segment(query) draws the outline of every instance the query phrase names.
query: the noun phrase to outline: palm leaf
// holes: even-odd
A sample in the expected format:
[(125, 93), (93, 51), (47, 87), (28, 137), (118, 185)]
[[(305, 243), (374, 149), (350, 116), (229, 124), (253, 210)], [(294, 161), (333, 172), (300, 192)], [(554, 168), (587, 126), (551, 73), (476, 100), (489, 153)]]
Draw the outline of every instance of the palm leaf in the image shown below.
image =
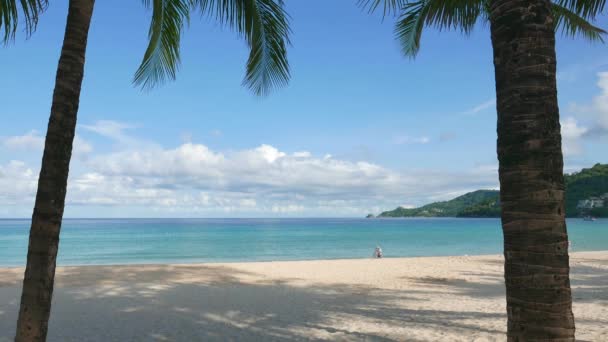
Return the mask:
[(282, 0), (192, 0), (203, 15), (208, 15), (213, 17), (221, 23), (233, 29), (243, 36), (250, 48), (250, 54), (246, 66), (246, 73), (243, 84), (249, 88), (257, 95), (267, 95), (273, 88), (286, 85), (290, 77), (286, 46), (290, 43), (289, 38), (290, 33), (288, 16), (284, 10), (284, 4)]
[(412, 4), (408, 4), (404, 10), (404, 12), (397, 22), (395, 28), (395, 35), (401, 46), (402, 51), (406, 56), (415, 57), (419, 51), (422, 32), (424, 27), (429, 8), (423, 0)]
[(246, 74), (243, 83), (248, 87), (257, 95), (265, 95), (270, 92), (273, 88), (278, 87), (285, 86), (290, 78), (289, 65), (287, 59), (286, 45), (289, 44), (289, 36), (290, 30), (288, 24), (287, 16), (280, 5), (271, 0), (250, 1), (256, 7), (253, 11), (253, 18), (247, 39), (251, 49), (246, 68)]
[(382, 3), (383, 7), (383, 17), (390, 14), (397, 13), (407, 4), (408, 0), (358, 0), (357, 2), (358, 6), (366, 10), (371, 13), (375, 12)]
[(576, 13), (556, 3), (555, 2), (552, 6), (553, 15), (555, 20), (556, 31), (561, 27), (562, 34), (573, 37), (578, 34), (591, 41), (597, 41), (604, 42), (603, 35), (607, 33), (606, 31), (593, 25)]
[(447, 29), (453, 29), (458, 30), (467, 35), (471, 32), (480, 15), (483, 10), (483, 2), (478, 0), (427, 0), (429, 4), (429, 13), (426, 21), (427, 25), (432, 26), (440, 30)]
[(15, 0), (0, 0), (0, 32), (4, 45), (14, 39), (18, 25), (20, 14), (19, 8), (20, 8), (25, 22), (25, 26), (26, 36), (29, 37), (36, 28), (38, 21), (38, 17), (46, 8), (48, 4), (48, 0), (21, 0), (18, 2)]
[(179, 67), (180, 59), (180, 43), (181, 33), (185, 23), (188, 23), (191, 6), (191, 0), (151, 0), (144, 0), (144, 5), (149, 8), (152, 5), (152, 18), (149, 31), (149, 43), (141, 63), (135, 74), (133, 83), (147, 90), (157, 84), (162, 83), (168, 79), (173, 80), (176, 76), (176, 72)]
[(431, 26), (440, 30), (451, 29), (458, 30), (466, 35), (470, 34), (475, 24), (483, 13), (484, 7), (483, 1), (475, 0), (421, 0), (407, 3), (402, 9), (402, 14), (396, 23), (395, 34), (401, 45), (403, 53), (408, 56), (413, 57), (417, 54), (420, 46), (420, 39), (424, 26)]
[(606, 0), (556, 0), (555, 3), (560, 6), (566, 8), (580, 16), (584, 18), (588, 18), (593, 19), (604, 11)]

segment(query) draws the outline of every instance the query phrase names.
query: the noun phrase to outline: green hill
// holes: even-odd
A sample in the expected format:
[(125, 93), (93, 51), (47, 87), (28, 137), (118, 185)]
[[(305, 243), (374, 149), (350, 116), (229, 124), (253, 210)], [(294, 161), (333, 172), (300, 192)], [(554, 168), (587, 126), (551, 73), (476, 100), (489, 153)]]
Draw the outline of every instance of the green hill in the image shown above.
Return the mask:
[[(584, 215), (590, 215), (598, 217), (608, 217), (608, 164), (596, 164), (591, 168), (583, 169), (579, 172), (565, 175), (566, 193), (566, 214), (569, 218)], [(417, 208), (408, 209), (401, 207), (381, 213), (377, 217), (500, 217), (500, 211), (499, 190), (478, 190), (460, 196), (448, 201), (436, 202)], [(605, 198), (603, 207), (583, 208), (578, 208), (579, 200), (600, 199)]]
[(454, 217), (458, 216), (466, 209), (473, 210), (474, 207), (490, 202), (496, 202), (499, 196), (499, 192), (495, 190), (478, 190), (458, 197), (448, 201), (438, 202), (433, 203), (417, 208), (408, 209), (400, 207), (394, 210), (381, 213), (378, 217)]
[(500, 217), (501, 210), (498, 190), (495, 197), (496, 198), (489, 199), (485, 201), (466, 207), (456, 214), (457, 217)]
[[(574, 173), (565, 175), (566, 193), (566, 214), (569, 216), (578, 216), (579, 212), (577, 206), (579, 200), (588, 199), (592, 197), (598, 197), (608, 193), (608, 164), (599, 164), (599, 163), (590, 168), (586, 168)], [(595, 208), (586, 210), (581, 214), (588, 214), (599, 217), (608, 217), (608, 198), (603, 208)]]

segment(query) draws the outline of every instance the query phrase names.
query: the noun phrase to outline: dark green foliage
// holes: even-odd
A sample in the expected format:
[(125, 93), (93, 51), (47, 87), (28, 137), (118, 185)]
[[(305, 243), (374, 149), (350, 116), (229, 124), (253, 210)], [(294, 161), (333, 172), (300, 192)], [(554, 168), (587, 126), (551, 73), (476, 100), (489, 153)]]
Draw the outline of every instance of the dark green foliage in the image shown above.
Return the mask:
[(608, 217), (608, 206), (605, 206), (601, 208), (594, 208), (585, 213), (593, 217)]
[(382, 213), (377, 217), (456, 217), (466, 209), (472, 210), (473, 207), (489, 201), (498, 201), (499, 192), (495, 190), (477, 190), (448, 201), (438, 202), (432, 203), (419, 208), (408, 209), (400, 207), (392, 211), (387, 211)]
[(149, 44), (146, 50), (141, 64), (135, 74), (134, 79), (134, 83), (147, 89), (152, 87), (169, 79), (174, 80), (179, 66), (180, 54), (179, 48), (180, 44), (181, 33), (185, 24), (189, 22), (190, 6), (190, 2), (186, 0), (143, 0), (144, 4), (147, 8), (152, 7), (152, 18), (149, 30)]
[(562, 6), (573, 9), (579, 16), (588, 17), (593, 19), (604, 11), (606, 0), (557, 0), (555, 2)]
[(272, 89), (286, 85), (290, 77), (286, 48), (290, 43), (289, 15), (285, 12), (283, 0), (191, 0), (202, 16), (208, 16), (215, 19), (221, 24), (236, 31), (240, 36), (244, 38), (250, 48), (250, 52), (246, 67), (246, 73), (243, 83), (257, 95), (267, 95)]
[[(418, 208), (407, 209), (401, 207), (381, 213), (377, 217), (500, 217), (500, 211), (499, 190), (477, 190), (448, 201), (431, 203)], [(594, 208), (586, 212), (578, 212), (577, 207), (578, 201), (584, 199), (595, 196), (600, 196), (608, 192), (608, 164), (598, 164), (591, 168), (583, 169), (579, 172), (565, 175), (566, 193), (566, 199), (565, 203), (567, 217), (577, 217), (584, 214), (599, 217), (608, 217), (608, 206), (601, 208)]]
[(29, 36), (36, 28), (38, 21), (38, 17), (46, 8), (48, 4), (48, 0), (0, 0), (0, 36), (3, 36), (0, 39), (5, 44), (11, 41), (14, 37), (19, 23), (19, 19), (21, 16), (25, 26), (26, 35)]
[[(565, 175), (565, 183), (567, 191), (565, 204), (567, 216), (577, 216), (578, 214), (576, 206), (579, 200), (588, 198), (594, 196), (599, 196), (608, 192), (608, 164), (600, 164), (598, 163), (591, 168), (583, 169), (579, 172)], [(602, 214), (602, 210), (596, 210), (597, 214), (591, 213), (590, 214), (604, 217), (608, 217), (605, 212)]]
[(501, 211), (500, 203), (498, 193), (496, 198), (483, 201), (477, 204), (472, 205), (463, 209), (462, 211), (457, 214), (457, 217), (500, 217)]
[(565, 36), (575, 37), (576, 35), (580, 35), (591, 41), (597, 41), (604, 42), (603, 37), (606, 31), (593, 25), (582, 17), (577, 14), (566, 7), (561, 6), (557, 4), (553, 4), (553, 13), (555, 20), (557, 29), (561, 28), (561, 32)]
[(385, 16), (391, 14), (396, 13), (404, 6), (409, 2), (406, 0), (358, 0), (358, 5), (362, 8), (367, 9), (371, 13), (375, 11), (379, 7), (383, 7), (383, 13)]
[(421, 0), (408, 3), (402, 7), (402, 14), (395, 26), (395, 34), (397, 39), (401, 44), (403, 53), (407, 56), (412, 57), (416, 55), (419, 49), (422, 32), (425, 26), (429, 26), (434, 27), (440, 30), (447, 30), (452, 29), (459, 30), (466, 35), (470, 33), (481, 15), (484, 14), (484, 2), (477, 0)]
[(290, 78), (289, 65), (287, 59), (287, 47), (290, 43), (289, 17), (284, 8), (283, 0), (144, 0), (144, 6), (152, 8), (152, 18), (149, 34), (149, 44), (141, 64), (134, 77), (134, 83), (145, 88), (150, 88), (167, 80), (175, 79), (180, 60), (180, 38), (184, 28), (188, 23), (191, 10), (218, 21), (222, 25), (234, 30), (249, 46), (250, 52), (246, 67), (246, 73), (242, 83), (256, 95), (266, 95), (275, 88), (285, 86)]
[[(359, 0), (359, 6), (372, 12), (383, 6), (384, 15), (398, 13), (400, 14), (395, 26), (395, 35), (401, 46), (405, 56), (415, 57), (420, 48), (422, 32), (425, 27), (433, 27), (439, 30), (456, 30), (466, 35), (470, 33), (478, 22), (487, 23), (489, 19), (490, 0), (419, 0), (415, 1), (395, 0)], [(604, 30), (591, 24), (588, 19), (592, 20), (604, 10), (605, 0), (555, 0), (551, 2), (556, 32), (560, 31), (564, 36), (572, 37), (579, 35), (591, 41), (603, 41)]]

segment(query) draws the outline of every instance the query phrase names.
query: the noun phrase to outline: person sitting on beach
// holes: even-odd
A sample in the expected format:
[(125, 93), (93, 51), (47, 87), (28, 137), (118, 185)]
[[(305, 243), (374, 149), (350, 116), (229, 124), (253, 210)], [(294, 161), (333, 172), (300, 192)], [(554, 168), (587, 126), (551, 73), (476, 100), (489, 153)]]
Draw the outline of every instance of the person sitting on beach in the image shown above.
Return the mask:
[(374, 257), (377, 258), (382, 258), (383, 256), (382, 250), (378, 245), (375, 249), (374, 253)]

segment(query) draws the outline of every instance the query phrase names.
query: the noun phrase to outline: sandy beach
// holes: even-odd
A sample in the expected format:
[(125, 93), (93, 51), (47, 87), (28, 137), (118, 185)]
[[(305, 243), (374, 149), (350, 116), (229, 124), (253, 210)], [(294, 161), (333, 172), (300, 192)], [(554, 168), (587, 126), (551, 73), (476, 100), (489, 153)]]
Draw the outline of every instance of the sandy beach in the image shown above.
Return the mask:
[[(170, 265), (86, 266), (57, 268), (56, 285), (48, 341), (240, 341), (319, 340), (358, 341), (504, 341), (506, 318), (501, 256), (486, 256), (402, 258), (216, 264)], [(583, 341), (608, 341), (608, 251), (571, 253), (574, 306), (577, 328), (577, 339)], [(14, 333), (23, 268), (1, 268), (0, 273), (0, 341), (11, 341)]]

